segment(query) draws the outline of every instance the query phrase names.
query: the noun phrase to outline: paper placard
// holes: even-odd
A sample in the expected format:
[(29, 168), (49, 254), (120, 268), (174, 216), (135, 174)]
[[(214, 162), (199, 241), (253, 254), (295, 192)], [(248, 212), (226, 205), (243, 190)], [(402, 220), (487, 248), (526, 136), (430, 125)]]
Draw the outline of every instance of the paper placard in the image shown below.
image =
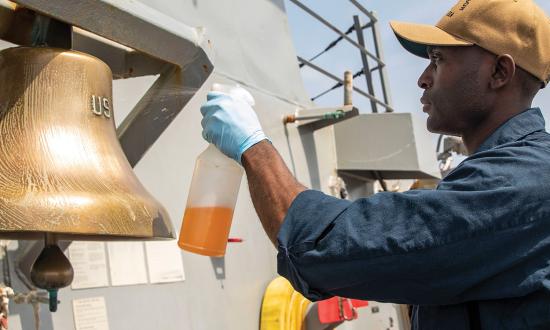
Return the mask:
[(169, 241), (165, 242), (146, 242), (146, 248), (147, 262), (149, 273), (149, 278), (151, 283), (163, 283), (183, 281), (185, 280), (184, 268), (182, 260), (181, 251), (174, 241)]
[(95, 242), (73, 241), (68, 249), (70, 260), (74, 270), (74, 278), (71, 287), (74, 289), (79, 289), (101, 287), (109, 286), (107, 271), (105, 249), (105, 244), (102, 242)]
[(10, 240), (8, 244), (7, 249), (9, 251), (14, 251), (18, 250), (19, 246), (18, 240)]
[(109, 327), (105, 302), (104, 297), (94, 297), (90, 298), (78, 299), (73, 300), (73, 310), (75, 325), (75, 330), (109, 330)]
[(117, 286), (141, 284), (147, 283), (147, 274), (145, 262), (145, 257), (142, 242), (108, 242), (109, 264), (111, 279), (111, 283), (113, 286)]
[(10, 314), (8, 317), (8, 326), (9, 330), (22, 330), (22, 326), (20, 316), (19, 314)]

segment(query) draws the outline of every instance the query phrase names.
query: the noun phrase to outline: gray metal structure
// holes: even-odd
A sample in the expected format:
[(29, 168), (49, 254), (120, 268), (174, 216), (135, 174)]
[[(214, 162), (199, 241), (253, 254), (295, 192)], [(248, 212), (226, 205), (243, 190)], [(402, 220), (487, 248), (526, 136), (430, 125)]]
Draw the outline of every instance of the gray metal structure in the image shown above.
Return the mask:
[[(343, 86), (343, 81), (335, 75), (314, 64), (313, 60), (322, 54), (328, 51), (342, 40), (344, 40), (359, 50), (363, 66), (361, 70), (353, 75), (355, 77), (361, 74), (365, 76), (368, 92), (353, 86), (354, 91), (370, 100), (371, 109), (374, 114), (378, 112), (377, 104), (382, 106), (386, 112), (393, 112), (394, 110), (391, 105), (391, 100), (386, 69), (386, 65), (383, 61), (383, 54), (377, 26), (378, 20), (375, 13), (369, 11), (356, 0), (349, 0), (357, 9), (369, 19), (368, 24), (362, 25), (360, 15), (354, 15), (352, 28), (345, 32), (340, 30), (313, 10), (299, 0), (289, 0), (306, 13), (334, 32), (339, 35), (339, 38), (330, 43), (321, 53), (308, 60), (298, 56), (298, 59), (301, 63), (300, 67), (306, 65), (316, 71), (333, 80), (337, 81), (337, 84), (312, 98), (314, 100), (339, 87)], [(379, 83), (383, 96), (383, 101), (376, 98), (372, 74), (375, 70), (379, 72)], [(365, 29), (370, 29), (372, 33), (373, 43), (375, 50), (375, 54), (368, 50), (363, 31)], [(354, 30), (358, 41), (353, 40), (348, 34)], [(377, 65), (371, 69), (369, 63), (369, 59)]]
[[(433, 162), (433, 150), (425, 147), (431, 143), (431, 138), (425, 128), (425, 121), (417, 115), (409, 113), (381, 113), (379, 114), (362, 114), (356, 117), (326, 128), (326, 135), (331, 139), (325, 143), (332, 146), (334, 162), (341, 176), (345, 177), (360, 177), (366, 180), (387, 179), (408, 179), (412, 178), (425, 179), (440, 179), (440, 172), (436, 162)], [(377, 141), (377, 143), (362, 143), (358, 141)], [(320, 137), (316, 143), (322, 144)]]
[[(201, 138), (199, 106), (203, 103), (212, 83), (240, 84), (252, 93), (256, 101), (256, 110), (264, 129), (298, 180), (313, 188), (328, 192), (328, 180), (335, 170), (333, 155), (322, 142), (328, 131), (314, 125), (284, 125), (281, 120), (283, 115), (291, 113), (305, 114), (314, 107), (303, 86), (282, 0), (185, 1), (151, 0), (17, 0), (17, 4), (77, 27), (72, 32), (72, 48), (95, 55), (109, 64), (116, 80), (114, 86), (114, 112), (119, 138), (127, 156), (141, 182), (168, 210), (176, 228), (180, 227), (196, 156), (208, 145)], [(247, 185), (242, 184), (230, 236), (245, 238), (243, 243), (229, 244), (225, 258), (210, 258), (182, 252), (186, 278), (184, 282), (156, 285), (141, 285), (78, 290), (67, 288), (60, 291), (61, 304), (57, 313), (51, 314), (43, 307), (40, 316), (43, 330), (75, 329), (71, 300), (79, 298), (105, 296), (110, 329), (209, 330), (215, 329), (240, 330), (258, 329), (261, 303), (266, 286), (276, 276), (276, 252), (263, 231), (251, 202)], [(0, 0), (0, 38), (18, 44), (29, 42), (18, 38), (12, 27), (28, 27), (32, 22), (24, 15), (20, 15), (8, 1)], [(27, 305), (11, 305), (11, 313), (20, 314), (24, 329), (33, 329), (34, 320), (31, 307)], [(21, 242), (18, 250), (8, 254), (12, 263), (21, 259), (32, 260), (30, 251), (38, 245), (31, 242)], [(343, 329), (362, 329), (373, 323), (370, 310), (359, 311), (359, 320), (342, 325)], [(392, 112), (389, 96), (384, 94), (384, 101), (378, 100), (373, 94), (355, 90)], [(384, 69), (379, 50), (374, 55), (358, 44), (361, 53), (376, 60), (378, 69)], [(28, 288), (12, 274), (13, 287), (22, 293)], [(358, 9), (373, 20), (373, 15), (359, 5)], [(397, 318), (390, 308), (388, 313)]]

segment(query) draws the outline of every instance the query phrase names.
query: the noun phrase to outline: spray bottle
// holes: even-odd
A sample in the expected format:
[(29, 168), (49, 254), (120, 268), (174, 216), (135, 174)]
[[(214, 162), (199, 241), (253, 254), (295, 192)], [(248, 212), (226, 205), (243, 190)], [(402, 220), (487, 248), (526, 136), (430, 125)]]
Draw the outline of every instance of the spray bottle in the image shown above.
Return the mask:
[[(220, 257), (224, 255), (227, 243), (234, 210), (243, 173), (243, 169), (237, 162), (220, 152), (214, 145), (210, 144), (198, 157), (196, 161), (178, 243), (179, 247), (187, 251), (207, 256)], [(248, 92), (242, 89), (236, 89), (231, 86), (214, 84), (212, 90), (226, 93), (245, 100), (250, 106), (254, 106), (254, 100)]]

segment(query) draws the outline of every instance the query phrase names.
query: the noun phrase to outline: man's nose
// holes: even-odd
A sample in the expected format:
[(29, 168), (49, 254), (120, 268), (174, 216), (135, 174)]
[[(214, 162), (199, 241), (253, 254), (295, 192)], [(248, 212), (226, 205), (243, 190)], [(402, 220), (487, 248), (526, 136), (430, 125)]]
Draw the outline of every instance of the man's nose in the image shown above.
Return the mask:
[(428, 66), (420, 76), (417, 82), (418, 86), (422, 89), (428, 89), (432, 87), (433, 83), (433, 78), (430, 72), (430, 66)]

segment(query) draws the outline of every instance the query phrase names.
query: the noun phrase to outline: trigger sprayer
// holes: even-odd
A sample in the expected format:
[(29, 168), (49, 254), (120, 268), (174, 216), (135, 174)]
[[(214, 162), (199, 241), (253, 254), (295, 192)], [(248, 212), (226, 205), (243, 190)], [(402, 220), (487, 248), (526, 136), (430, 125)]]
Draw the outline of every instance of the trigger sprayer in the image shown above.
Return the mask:
[[(234, 210), (243, 173), (243, 168), (236, 162), (219, 151), (214, 145), (211, 144), (197, 157), (178, 242), (179, 247), (187, 251), (203, 255), (217, 257), (223, 256), (225, 252)], [(214, 84), (212, 90), (229, 94), (244, 100), (253, 107), (254, 101), (249, 93), (241, 89), (236, 89), (231, 86)]]

